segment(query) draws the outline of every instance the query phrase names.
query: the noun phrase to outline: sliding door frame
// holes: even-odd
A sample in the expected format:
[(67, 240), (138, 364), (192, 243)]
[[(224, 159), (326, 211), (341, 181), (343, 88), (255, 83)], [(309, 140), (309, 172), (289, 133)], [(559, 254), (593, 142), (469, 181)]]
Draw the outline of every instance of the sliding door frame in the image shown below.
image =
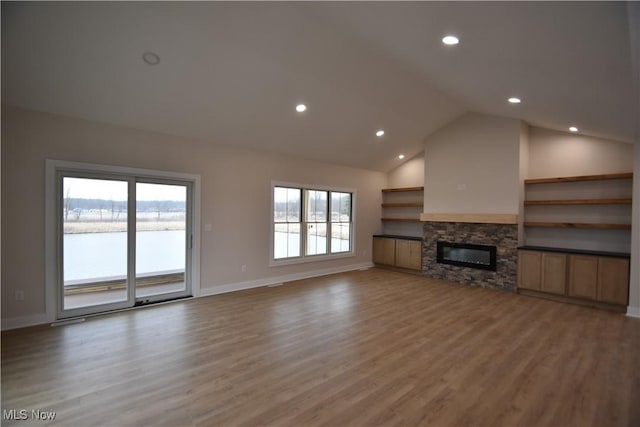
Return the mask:
[[(135, 285), (138, 274), (137, 268), (134, 268), (135, 272), (132, 278), (134, 285), (134, 294), (133, 298), (136, 305), (164, 301), (168, 299), (174, 299), (192, 296), (192, 268), (191, 270), (193, 247), (193, 240), (194, 236), (193, 227), (193, 215), (188, 215), (185, 219), (185, 271), (184, 275), (185, 285), (185, 289), (181, 291), (172, 292), (168, 294), (164, 293), (150, 295), (142, 297), (137, 297), (136, 294), (137, 289)], [(186, 198), (185, 203), (187, 213), (191, 213), (193, 209), (193, 183), (189, 181), (155, 177), (155, 178), (142, 177), (136, 176), (134, 182), (135, 191), (137, 192), (137, 184), (150, 184), (167, 185), (184, 186), (186, 189)], [(136, 232), (134, 238), (137, 239), (137, 200), (135, 200), (133, 210), (134, 216), (133, 220)], [(137, 246), (134, 242), (134, 266), (137, 267), (136, 259), (137, 253)]]
[[(83, 170), (70, 170), (59, 168), (56, 172), (56, 210), (55, 214), (56, 224), (56, 276), (57, 280), (56, 289), (56, 320), (61, 319), (77, 317), (132, 307), (134, 303), (135, 291), (131, 268), (135, 265), (135, 214), (132, 221), (130, 213), (135, 204), (135, 177)], [(64, 301), (64, 227), (62, 207), (63, 185), (65, 178), (76, 178), (127, 183), (127, 213), (126, 246), (127, 250), (126, 265), (126, 298), (118, 301), (65, 309)], [(100, 307), (99, 311), (95, 310)]]
[[(47, 159), (45, 165), (45, 302), (47, 321), (52, 322), (60, 319), (62, 304), (60, 300), (60, 285), (62, 278), (62, 264), (61, 220), (58, 207), (60, 194), (59, 183), (59, 174), (86, 174), (94, 177), (113, 178), (119, 176), (129, 182), (129, 194), (134, 196), (128, 203), (133, 217), (128, 219), (128, 230), (135, 230), (135, 181), (144, 182), (184, 183), (191, 186), (191, 214), (187, 221), (191, 226), (191, 235), (187, 237), (191, 240), (191, 253), (189, 265), (185, 265), (185, 275), (191, 278), (191, 296), (196, 297), (200, 296), (200, 198), (200, 176), (193, 174), (84, 163)], [(128, 256), (128, 280), (130, 284), (129, 297), (135, 299), (135, 266), (135, 251), (133, 256)], [(128, 250), (135, 250), (135, 233), (129, 233)], [(134, 228), (129, 229), (132, 223)]]

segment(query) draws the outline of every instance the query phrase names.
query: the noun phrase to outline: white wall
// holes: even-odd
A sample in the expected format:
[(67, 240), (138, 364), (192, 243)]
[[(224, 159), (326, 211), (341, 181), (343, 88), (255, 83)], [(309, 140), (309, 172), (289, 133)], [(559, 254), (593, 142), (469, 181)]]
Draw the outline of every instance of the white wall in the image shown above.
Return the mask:
[(530, 127), (530, 150), (528, 179), (565, 176), (574, 176), (623, 172), (629, 172), (633, 170), (633, 145), (631, 144), (546, 129)]
[[(380, 232), (379, 216), (381, 199), (380, 189), (387, 185), (387, 176), (382, 173), (345, 167), (214, 144), (177, 137), (7, 107), (3, 107), (2, 128), (2, 265), (2, 319), (34, 319), (44, 313), (44, 214), (45, 158), (188, 173), (201, 175), (202, 199), (201, 222), (213, 225), (213, 232), (203, 232), (201, 242), (201, 287), (204, 294), (258, 284), (272, 278), (293, 277), (313, 272), (346, 269), (371, 263), (371, 235)], [(356, 240), (357, 256), (344, 259), (268, 268), (270, 205), (270, 184), (273, 180), (319, 185), (355, 188), (357, 193)], [(25, 300), (18, 302), (14, 297), (16, 289), (24, 290)], [(247, 272), (239, 271), (242, 264), (247, 266)]]
[(457, 120), (445, 126), (427, 138), (425, 143), (424, 212), (432, 213), (518, 214), (519, 209), (519, 155), (521, 124), (519, 120), (475, 113), (468, 113)]
[[(640, 317), (640, 121), (636, 119), (634, 158), (633, 216), (632, 235), (630, 293), (629, 307), (627, 313), (636, 317)], [(627, 2), (629, 23), (630, 45), (634, 82), (634, 86), (636, 101), (636, 118), (640, 113), (640, 3), (636, 2)]]
[(413, 187), (424, 186), (424, 154), (421, 153), (405, 162), (388, 173), (388, 181), (387, 186), (392, 188)]
[(521, 122), (520, 132), (519, 159), (519, 203), (518, 226), (518, 241), (519, 245), (523, 245), (525, 235), (523, 223), (524, 223), (524, 211), (525, 187), (524, 180), (528, 178), (529, 170), (530, 142), (530, 127), (525, 122)]
[(627, 311), (628, 314), (636, 317), (640, 317), (640, 140), (635, 143), (634, 152), (634, 173), (633, 196), (633, 212), (631, 238), (631, 261), (629, 305)]

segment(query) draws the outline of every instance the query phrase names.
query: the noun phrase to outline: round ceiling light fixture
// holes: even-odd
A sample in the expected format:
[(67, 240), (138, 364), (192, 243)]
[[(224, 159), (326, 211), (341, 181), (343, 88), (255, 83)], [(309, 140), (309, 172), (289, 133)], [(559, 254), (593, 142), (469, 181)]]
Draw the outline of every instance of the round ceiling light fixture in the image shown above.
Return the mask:
[(156, 65), (160, 63), (160, 59), (159, 55), (153, 52), (147, 52), (143, 53), (142, 57), (145, 63), (149, 65)]
[(296, 107), (296, 111), (300, 113), (305, 112), (307, 108), (305, 104), (298, 104)]
[(442, 38), (442, 42), (447, 45), (455, 45), (459, 44), (459, 38), (453, 35), (448, 35)]
[(377, 137), (381, 137), (385, 134), (384, 130), (381, 129), (377, 131), (376, 134)]
[(508, 100), (508, 102), (513, 104), (517, 104), (521, 103), (521, 99), (517, 97), (510, 97)]
[(575, 126), (572, 126), (568, 129), (572, 132), (578, 132), (579, 129)]
[(400, 154), (398, 157), (398, 159), (402, 160), (403, 158), (404, 160), (405, 156), (404, 154)]

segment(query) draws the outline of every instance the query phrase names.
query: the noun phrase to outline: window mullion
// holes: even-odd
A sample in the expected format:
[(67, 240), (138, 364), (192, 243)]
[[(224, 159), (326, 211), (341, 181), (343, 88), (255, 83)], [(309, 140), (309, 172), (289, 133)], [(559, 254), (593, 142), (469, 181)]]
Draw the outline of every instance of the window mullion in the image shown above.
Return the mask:
[(306, 252), (307, 242), (307, 218), (306, 214), (308, 209), (307, 208), (308, 199), (307, 190), (300, 188), (301, 195), (301, 199), (300, 208), (301, 209), (300, 216), (301, 225), (300, 232), (301, 236), (300, 241), (300, 253), (302, 258), (307, 256)]
[(332, 191), (327, 191), (327, 204), (326, 219), (327, 223), (326, 230), (326, 253), (331, 255), (332, 251), (332, 220), (331, 216), (333, 209)]

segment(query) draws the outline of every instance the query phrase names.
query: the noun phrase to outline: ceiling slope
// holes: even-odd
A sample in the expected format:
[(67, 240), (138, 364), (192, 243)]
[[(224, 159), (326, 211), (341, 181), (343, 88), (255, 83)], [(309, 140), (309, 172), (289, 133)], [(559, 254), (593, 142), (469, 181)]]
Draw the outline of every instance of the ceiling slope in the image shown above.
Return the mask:
[[(421, 151), (423, 138), (468, 110), (519, 118), (541, 126), (564, 130), (573, 123), (591, 135), (630, 141), (634, 122), (630, 88), (631, 80), (626, 8), (615, 4), (515, 3), (216, 3), (98, 3), (6, 3), (2, 4), (2, 103), (21, 107), (203, 140), (207, 142), (264, 150), (362, 168), (388, 171), (400, 163), (396, 156), (403, 152), (407, 159)], [(458, 32), (463, 42), (452, 50), (439, 43), (443, 33)], [(143, 52), (154, 51), (161, 57), (160, 65), (150, 66), (141, 61)], [(525, 100), (515, 109), (504, 100), (515, 93)], [(294, 108), (299, 101), (308, 104), (308, 111), (299, 115)], [(373, 135), (380, 127), (386, 132), (382, 139)]]

